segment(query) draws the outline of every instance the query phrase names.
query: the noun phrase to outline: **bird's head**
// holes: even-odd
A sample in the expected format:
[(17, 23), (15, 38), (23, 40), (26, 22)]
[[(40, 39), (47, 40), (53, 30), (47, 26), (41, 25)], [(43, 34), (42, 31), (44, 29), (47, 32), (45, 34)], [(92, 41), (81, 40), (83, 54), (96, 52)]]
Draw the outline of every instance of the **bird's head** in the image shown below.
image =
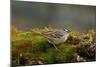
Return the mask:
[(72, 32), (70, 30), (66, 29), (63, 30), (67, 32), (69, 32), (67, 33)]

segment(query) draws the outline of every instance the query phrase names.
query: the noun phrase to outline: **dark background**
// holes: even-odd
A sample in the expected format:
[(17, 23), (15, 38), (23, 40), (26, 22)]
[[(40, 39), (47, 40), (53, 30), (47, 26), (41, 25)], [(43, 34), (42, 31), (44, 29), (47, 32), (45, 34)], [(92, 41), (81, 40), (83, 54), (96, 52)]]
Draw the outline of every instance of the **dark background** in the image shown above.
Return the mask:
[(12, 1), (11, 8), (11, 17), (12, 21), (11, 24), (21, 30), (25, 31), (29, 31), (33, 28), (43, 28), (43, 27), (51, 25), (54, 28), (67, 28), (73, 31), (77, 31), (82, 32), (87, 31), (93, 29), (97, 28), (96, 27), (96, 6), (79, 5), (64, 4), (50, 3), (32, 2), (16, 1), (15, 1)]

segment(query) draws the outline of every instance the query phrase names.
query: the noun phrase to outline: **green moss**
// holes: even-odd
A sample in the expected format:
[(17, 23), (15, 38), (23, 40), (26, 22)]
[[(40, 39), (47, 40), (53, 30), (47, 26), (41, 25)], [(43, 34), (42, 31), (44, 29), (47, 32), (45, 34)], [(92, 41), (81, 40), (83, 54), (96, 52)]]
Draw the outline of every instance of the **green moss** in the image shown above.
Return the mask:
[(56, 62), (70, 62), (72, 58), (72, 56), (73, 58), (76, 52), (76, 47), (74, 45), (68, 44), (61, 44), (59, 47), (59, 49), (62, 51), (59, 53), (60, 52), (56, 53)]
[[(77, 51), (83, 50), (80, 52), (83, 53), (87, 50), (89, 49), (87, 48), (85, 48), (84, 44), (89, 44), (88, 42), (92, 41), (90, 42), (93, 44), (95, 44), (96, 40), (95, 42), (96, 38), (96, 33), (92, 31), (91, 33), (90, 31), (82, 35), (78, 32), (71, 32), (70, 35), (65, 43), (59, 44), (56, 46), (60, 51), (57, 51), (53, 46), (52, 44), (48, 43), (48, 40), (44, 37), (39, 34), (38, 34), (34, 32), (22, 32), (15, 35), (17, 36), (13, 36), (11, 40), (12, 48), (12, 61), (13, 65), (18, 65), (18, 61), (19, 53), (22, 53), (23, 55), (24, 60), (25, 58), (29, 58), (26, 60), (28, 65), (30, 65), (30, 63), (33, 64), (40, 64), (39, 61), (40, 61), (44, 64), (52, 64), (57, 63), (61, 63), (65, 62), (64, 63), (68, 62), (68, 63), (72, 62), (76, 62), (77, 61), (77, 57), (76, 59), (75, 54), (79, 54), (81, 53)], [(49, 29), (47, 28), (43, 29), (35, 29), (35, 31), (41, 31), (44, 32), (42, 31), (54, 30), (51, 28)], [(95, 56), (91, 54), (91, 50), (92, 51), (90, 46), (89, 45), (90, 51), (87, 51), (92, 55), (89, 55), (89, 57), (93, 57), (94, 58)], [(85, 36), (86, 38), (85, 37), (84, 39), (84, 35), (88, 35), (86, 34), (90, 35), (92, 36), (90, 37), (94, 38), (90, 40), (88, 37), (87, 39), (88, 36)], [(85, 56), (87, 55), (86, 53), (82, 56), (86, 55)], [(94, 45), (93, 48), (94, 48), (96, 47)], [(81, 44), (83, 43), (83, 45), (79, 45)], [(95, 53), (95, 49), (94, 49), (94, 51)], [(19, 59), (19, 61), (20, 60), (22, 59)], [(52, 46), (50, 46), (51, 44)]]
[[(26, 44), (25, 42), (27, 41), (29, 41), (29, 40), (32, 41), (32, 45), (33, 45), (34, 49), (40, 49), (41, 50), (41, 49), (45, 49), (44, 47), (45, 47), (45, 45), (47, 45), (47, 39), (42, 36), (30, 32), (27, 32), (27, 33), (25, 32), (25, 33), (21, 33), (19, 34), (15, 37), (12, 38), (12, 45), (17, 45), (18, 44), (22, 45), (22, 44), (18, 43), (19, 41), (21, 42), (22, 41), (24, 42), (23, 45), (24, 43)], [(28, 43), (27, 43), (28, 46)], [(25, 42), (24, 41), (25, 41)], [(30, 44), (30, 43), (29, 44)]]
[(46, 52), (42, 53), (41, 56), (41, 57), (45, 58), (43, 60), (45, 64), (49, 64), (53, 63), (51, 64), (55, 63), (55, 49), (51, 48), (49, 48)]

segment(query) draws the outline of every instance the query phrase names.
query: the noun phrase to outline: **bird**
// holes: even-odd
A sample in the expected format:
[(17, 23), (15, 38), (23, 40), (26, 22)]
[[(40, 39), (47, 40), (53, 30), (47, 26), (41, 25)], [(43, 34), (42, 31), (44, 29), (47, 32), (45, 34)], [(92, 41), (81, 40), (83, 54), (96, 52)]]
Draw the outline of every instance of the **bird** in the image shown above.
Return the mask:
[(60, 50), (55, 46), (57, 45), (65, 42), (67, 39), (69, 35), (70, 30), (66, 29), (56, 29), (52, 30), (44, 32), (39, 32), (39, 34), (40, 34), (46, 38), (47, 38), (49, 43), (53, 44), (54, 47), (58, 50)]

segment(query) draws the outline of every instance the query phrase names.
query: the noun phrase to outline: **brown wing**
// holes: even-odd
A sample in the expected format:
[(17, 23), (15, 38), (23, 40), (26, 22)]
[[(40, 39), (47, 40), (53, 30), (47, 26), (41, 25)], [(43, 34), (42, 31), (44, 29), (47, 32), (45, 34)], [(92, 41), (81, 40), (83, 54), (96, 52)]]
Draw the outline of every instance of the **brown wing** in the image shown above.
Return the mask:
[(55, 31), (49, 31), (47, 32), (43, 32), (42, 34), (48, 38), (59, 38), (63, 36), (62, 32), (58, 31), (53, 32)]

